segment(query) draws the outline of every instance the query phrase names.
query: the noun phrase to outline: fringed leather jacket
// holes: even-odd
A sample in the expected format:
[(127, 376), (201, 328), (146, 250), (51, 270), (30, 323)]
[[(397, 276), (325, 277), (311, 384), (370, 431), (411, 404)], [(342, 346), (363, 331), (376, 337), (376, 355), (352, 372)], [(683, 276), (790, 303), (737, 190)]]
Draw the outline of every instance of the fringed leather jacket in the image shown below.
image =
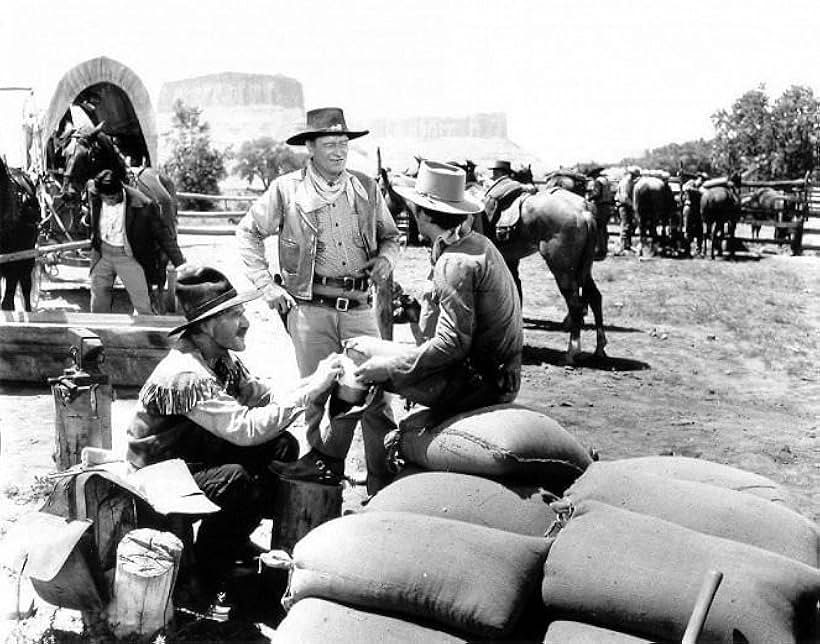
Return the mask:
[(187, 462), (205, 462), (219, 456), (212, 451), (218, 449), (221, 441), (213, 441), (214, 436), (235, 445), (250, 446), (267, 442), (286, 429), (302, 412), (307, 402), (302, 394), (295, 392), (277, 401), (272, 400), (270, 386), (265, 382), (251, 376), (238, 358), (228, 353), (211, 368), (193, 342), (183, 336), (152, 372), (140, 392), (135, 414), (128, 429), (128, 460), (137, 468), (171, 458), (181, 458)]

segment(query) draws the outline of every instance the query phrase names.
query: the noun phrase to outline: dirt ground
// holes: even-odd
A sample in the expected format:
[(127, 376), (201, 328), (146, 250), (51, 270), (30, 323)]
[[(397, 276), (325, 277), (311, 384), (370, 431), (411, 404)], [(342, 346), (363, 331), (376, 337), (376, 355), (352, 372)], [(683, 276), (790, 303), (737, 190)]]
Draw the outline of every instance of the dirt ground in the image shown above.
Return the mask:
[[(699, 457), (752, 471), (777, 481), (792, 493), (797, 510), (818, 522), (820, 515), (820, 256), (794, 257), (763, 252), (758, 247), (732, 261), (654, 259), (640, 262), (634, 257), (611, 257), (595, 264), (594, 274), (604, 299), (604, 317), (608, 342), (606, 359), (592, 358), (595, 339), (590, 317), (582, 336), (584, 355), (577, 367), (567, 367), (564, 358), (568, 336), (559, 326), (566, 310), (555, 284), (538, 255), (523, 261), (525, 347), (522, 391), (517, 401), (552, 416), (586, 445), (596, 448), (602, 460), (644, 455), (671, 454)], [(44, 489), (41, 477), (52, 470), (53, 404), (48, 388), (0, 383), (0, 431), (0, 539), (22, 514), (38, 508)], [(284, 387), (295, 374), (292, 352), (279, 322), (266, 309), (251, 306), (252, 327), (246, 359), (252, 371), (273, 377)], [(243, 281), (229, 238), (191, 239), (183, 249), (190, 259), (213, 260), (238, 282)], [(417, 290), (426, 276), (428, 261), (425, 249), (409, 248), (403, 253), (396, 276), (407, 292)], [(135, 391), (120, 391), (114, 407), (115, 446), (134, 403)], [(348, 461), (351, 473), (362, 470), (362, 444), (356, 439)], [(355, 508), (365, 496), (362, 487), (346, 491), (346, 506)], [(52, 308), (71, 307), (77, 304), (43, 296), (42, 305)], [(17, 626), (17, 641), (36, 641), (38, 636)], [(409, 341), (407, 327), (397, 327), (397, 338)], [(52, 612), (52, 619), (70, 619)]]

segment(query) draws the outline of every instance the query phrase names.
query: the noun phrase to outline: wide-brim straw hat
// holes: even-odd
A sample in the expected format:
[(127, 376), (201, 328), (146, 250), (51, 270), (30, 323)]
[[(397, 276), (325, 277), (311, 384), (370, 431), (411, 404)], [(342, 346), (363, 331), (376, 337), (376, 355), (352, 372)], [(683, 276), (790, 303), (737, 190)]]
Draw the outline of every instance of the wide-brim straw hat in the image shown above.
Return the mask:
[(423, 208), (442, 213), (468, 215), (479, 213), (483, 210), (483, 206), (470, 200), (464, 198), (466, 179), (466, 174), (464, 170), (456, 166), (440, 162), (424, 160), (420, 164), (418, 175), (413, 186), (395, 186), (394, 188), (402, 197)]
[(187, 322), (171, 330), (167, 335), (175, 335), (187, 329), (192, 325), (231, 308), (245, 303), (261, 296), (261, 292), (256, 289), (238, 293), (226, 276), (215, 268), (198, 266), (184, 266), (178, 273), (176, 281), (176, 295), (182, 308)]
[(342, 109), (335, 107), (326, 107), (308, 111), (306, 115), (306, 125), (301, 131), (287, 139), (286, 143), (290, 145), (303, 145), (307, 140), (311, 140), (321, 136), (346, 135), (349, 140), (355, 139), (368, 134), (370, 130), (350, 130), (347, 126)]

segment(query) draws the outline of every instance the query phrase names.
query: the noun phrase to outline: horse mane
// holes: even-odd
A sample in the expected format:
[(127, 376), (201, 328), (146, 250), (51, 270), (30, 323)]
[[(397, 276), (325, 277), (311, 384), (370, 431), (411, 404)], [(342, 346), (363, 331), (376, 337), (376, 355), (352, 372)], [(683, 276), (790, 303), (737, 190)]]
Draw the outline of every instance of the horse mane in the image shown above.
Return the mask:
[(4, 237), (4, 231), (8, 231), (15, 226), (20, 217), (20, 210), (16, 195), (13, 181), (8, 167), (4, 160), (0, 156), (0, 238)]

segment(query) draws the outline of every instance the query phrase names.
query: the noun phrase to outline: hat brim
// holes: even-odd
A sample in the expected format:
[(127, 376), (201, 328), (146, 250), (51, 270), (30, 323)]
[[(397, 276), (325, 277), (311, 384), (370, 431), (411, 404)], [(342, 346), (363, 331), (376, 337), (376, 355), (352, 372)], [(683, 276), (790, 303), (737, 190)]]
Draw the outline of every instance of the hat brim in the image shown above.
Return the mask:
[(466, 199), (454, 202), (440, 200), (417, 192), (414, 186), (394, 186), (394, 190), (402, 197), (423, 208), (448, 214), (467, 215), (478, 214), (484, 210), (484, 206), (477, 203)]
[(180, 325), (168, 332), (168, 336), (175, 335), (185, 330), (194, 324), (218, 314), (228, 309), (258, 298), (263, 294), (258, 290), (250, 290), (238, 294), (232, 298), (218, 305), (199, 316)]
[(309, 130), (298, 133), (285, 140), (288, 145), (304, 145), (305, 142), (322, 136), (336, 136), (345, 135), (350, 140), (356, 139), (369, 134), (369, 130), (357, 131), (352, 131), (333, 129), (323, 129), (319, 130)]

